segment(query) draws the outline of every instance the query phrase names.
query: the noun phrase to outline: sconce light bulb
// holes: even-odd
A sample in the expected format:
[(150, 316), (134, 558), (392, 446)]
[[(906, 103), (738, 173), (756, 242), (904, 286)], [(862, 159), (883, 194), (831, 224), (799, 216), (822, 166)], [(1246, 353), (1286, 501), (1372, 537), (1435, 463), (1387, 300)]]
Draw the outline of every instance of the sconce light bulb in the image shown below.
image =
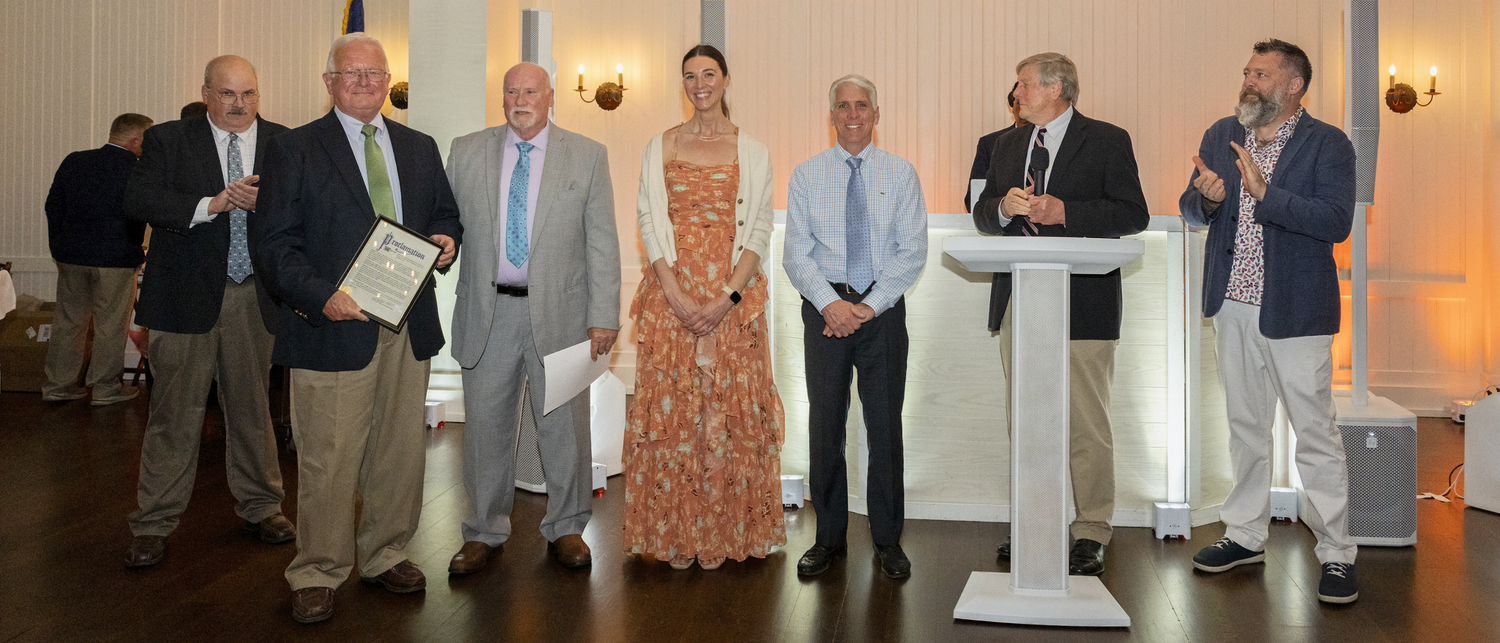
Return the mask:
[(1389, 74), (1393, 76), (1396, 72), (1396, 66), (1393, 64), (1389, 66)]
[(1431, 76), (1435, 76), (1437, 71), (1437, 68), (1433, 65), (1430, 69), (1430, 74)]
[(578, 73), (582, 75), (585, 71), (585, 66), (581, 63), (578, 67)]
[[(617, 73), (623, 73), (623, 65), (617, 63)], [(1435, 71), (1435, 66), (1434, 69)]]

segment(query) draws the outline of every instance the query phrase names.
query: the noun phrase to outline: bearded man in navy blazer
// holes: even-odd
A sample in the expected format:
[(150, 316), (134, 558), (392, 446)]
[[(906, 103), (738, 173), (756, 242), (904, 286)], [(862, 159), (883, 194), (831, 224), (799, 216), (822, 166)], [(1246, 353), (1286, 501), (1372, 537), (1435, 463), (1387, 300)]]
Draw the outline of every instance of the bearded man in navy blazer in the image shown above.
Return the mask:
[(294, 525), (281, 513), (284, 493), (268, 404), (274, 307), (252, 268), (248, 250), (248, 220), (257, 216), (258, 172), (264, 168), (266, 142), (288, 128), (259, 118), (258, 82), (254, 67), (245, 58), (231, 55), (216, 57), (205, 68), (202, 94), (209, 107), (207, 115), (164, 123), (147, 131), (142, 159), (136, 167), (124, 199), (128, 217), (152, 225), (153, 235), (137, 311), (137, 322), (150, 329), (150, 357), (154, 377), (149, 420), (143, 441), (137, 492), (139, 509), (128, 518), (134, 536), (125, 565), (138, 568), (159, 562), (165, 554), (167, 536), (175, 529), (193, 491), (207, 397), (215, 380), (225, 417), (227, 483), (237, 502), (235, 510), (251, 530), (267, 543), (286, 543), (296, 536)]
[(1257, 43), (1245, 69), (1236, 115), (1216, 121), (1203, 136), (1192, 179), (1179, 201), (1181, 215), (1189, 224), (1210, 226), (1204, 254), (1203, 315), (1214, 319), (1219, 370), (1226, 395), (1234, 485), (1220, 512), (1226, 535), (1194, 556), (1195, 568), (1213, 573), (1264, 560), (1268, 534), (1272, 431), (1278, 398), (1283, 403), (1296, 434), (1296, 461), (1310, 509), (1302, 517), (1317, 537), (1315, 553), (1323, 568), (1317, 598), (1328, 603), (1350, 603), (1358, 598), (1354, 564), (1357, 548), (1348, 533), (1348, 480), (1343, 441), (1333, 419), (1331, 342), (1340, 327), (1340, 294), (1333, 246), (1349, 237), (1353, 221), (1355, 190), (1355, 152), (1344, 132), (1309, 115), (1300, 105), (1313, 73), (1311, 63), (1300, 47), (1275, 39)]
[[(425, 578), (404, 549), (418, 526), (425, 461), (424, 405), (431, 359), (444, 345), (432, 280), (424, 284), (404, 325), (396, 333), (368, 319), (350, 295), (338, 289), (339, 281), (379, 216), (397, 221), (444, 247), (436, 266), (445, 270), (454, 259), (462, 233), (458, 209), (433, 138), (381, 117), (390, 81), (386, 55), (378, 41), (358, 31), (338, 38), (332, 44), (323, 80), (336, 105), (327, 115), (270, 142), (261, 216), (252, 227), (252, 251), (258, 271), (284, 308), (272, 359), (291, 368), (293, 431), (298, 450), (300, 528), (297, 555), (285, 573), (293, 591), (293, 619), (308, 624), (331, 616), (335, 589), (347, 579), (358, 556), (360, 580), (400, 594), (424, 590)], [(362, 516), (355, 530), (355, 498), (362, 499)]]
[[(1017, 64), (1018, 83), (1013, 91), (1019, 117), (1027, 123), (1001, 135), (996, 142), (986, 186), (972, 214), (981, 233), (1006, 235), (1114, 238), (1142, 232), (1150, 222), (1129, 134), (1119, 127), (1084, 116), (1074, 108), (1079, 92), (1076, 65), (1063, 54), (1046, 53), (1030, 56)], [(1077, 515), (1069, 530), (1074, 539), (1069, 562), (1070, 575), (1100, 575), (1104, 570), (1104, 551), (1111, 539), (1114, 492), (1112, 433), (1109, 412), (1115, 350), (1120, 336), (1122, 301), (1120, 269), (1101, 275), (1070, 276), (1070, 472)], [(993, 280), (989, 328), (999, 331), (1001, 354), (1009, 387), (1011, 342), (1008, 309), (1011, 291), (1011, 274), (996, 273)], [(1028, 167), (1045, 158), (1040, 186), (1034, 185)], [(1002, 558), (1010, 558), (1009, 538), (998, 549)]]

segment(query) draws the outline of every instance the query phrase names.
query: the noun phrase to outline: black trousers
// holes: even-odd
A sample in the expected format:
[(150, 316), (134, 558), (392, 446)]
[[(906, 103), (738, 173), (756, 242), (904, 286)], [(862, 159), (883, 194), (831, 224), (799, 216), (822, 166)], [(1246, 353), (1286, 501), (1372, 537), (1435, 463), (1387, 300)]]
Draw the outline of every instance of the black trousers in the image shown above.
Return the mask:
[[(820, 312), (804, 298), (803, 303), (805, 365), (809, 402), (810, 470), (812, 499), (817, 515), (816, 543), (831, 548), (845, 545), (848, 522), (848, 478), (845, 458), (846, 424), (850, 402), (850, 385), (854, 371), (858, 369), (858, 390), (864, 411), (869, 449), (867, 500), (872, 540), (878, 546), (899, 545), (904, 519), (902, 419), (909, 339), (905, 323), (904, 298), (845, 338), (824, 337), (825, 322)], [(840, 293), (847, 302), (858, 303), (862, 295)]]

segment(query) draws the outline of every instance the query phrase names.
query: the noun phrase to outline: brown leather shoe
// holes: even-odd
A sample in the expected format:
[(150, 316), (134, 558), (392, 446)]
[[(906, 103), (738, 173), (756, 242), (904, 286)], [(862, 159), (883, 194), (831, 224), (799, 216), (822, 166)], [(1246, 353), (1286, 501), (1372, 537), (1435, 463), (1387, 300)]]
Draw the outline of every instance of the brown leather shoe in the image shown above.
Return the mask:
[(591, 566), (591, 553), (588, 546), (579, 534), (570, 534), (559, 537), (556, 541), (548, 542), (548, 553), (556, 558), (560, 564), (566, 568), (575, 569)]
[(294, 540), (296, 536), (295, 526), (282, 514), (278, 513), (257, 523), (246, 523), (245, 528), (247, 532), (256, 534), (261, 541), (270, 544), (279, 544)]
[(424, 575), (417, 566), (408, 560), (404, 560), (376, 577), (361, 577), (361, 582), (369, 584), (379, 584), (389, 591), (396, 593), (410, 593), (425, 590), (426, 580)]
[(147, 567), (158, 563), (164, 558), (167, 536), (142, 535), (134, 537), (126, 555), (125, 565), (130, 568)]
[(452, 559), (448, 571), (452, 575), (465, 575), (477, 572), (485, 565), (488, 559), (500, 551), (501, 547), (492, 547), (485, 543), (477, 541), (467, 541)]
[(334, 588), (324, 587), (308, 587), (294, 591), (292, 599), (292, 615), (295, 621), (302, 623), (314, 623), (328, 619), (332, 614), (334, 602)]

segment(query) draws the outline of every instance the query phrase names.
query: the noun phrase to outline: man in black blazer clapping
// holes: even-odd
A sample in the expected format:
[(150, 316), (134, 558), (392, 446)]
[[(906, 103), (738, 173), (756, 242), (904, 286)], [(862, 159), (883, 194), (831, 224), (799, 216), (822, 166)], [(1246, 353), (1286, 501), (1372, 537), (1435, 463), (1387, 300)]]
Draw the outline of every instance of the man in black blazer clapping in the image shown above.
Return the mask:
[(206, 65), (202, 94), (209, 114), (162, 124), (147, 131), (143, 154), (124, 197), (127, 217), (152, 224), (153, 235), (137, 311), (137, 323), (151, 329), (149, 345), (154, 382), (148, 426), (143, 442), (138, 488), (138, 510), (128, 519), (134, 536), (125, 565), (138, 568), (158, 563), (165, 554), (166, 540), (188, 504), (194, 483), (207, 396), (215, 379), (226, 425), (226, 477), (240, 517), (261, 540), (271, 544), (291, 541), (297, 533), (280, 508), (284, 495), (268, 401), (273, 306), (249, 263), (247, 221), (256, 216), (258, 171), (263, 169), (265, 143), (288, 128), (258, 118), (259, 92), (255, 69), (246, 59), (231, 55), (215, 58)]
[[(1078, 95), (1077, 69), (1072, 61), (1059, 53), (1043, 53), (1026, 58), (1017, 66), (1018, 84), (1014, 91), (1020, 117), (1029, 123), (1003, 134), (996, 143), (984, 191), (973, 214), (977, 229), (985, 234), (1114, 238), (1139, 233), (1150, 223), (1129, 135), (1119, 127), (1084, 116), (1074, 108)], [(1074, 541), (1070, 557), (1070, 574), (1097, 575), (1103, 572), (1105, 546), (1110, 542), (1114, 495), (1112, 432), (1108, 412), (1116, 346), (1120, 335), (1122, 304), (1120, 269), (1101, 275), (1070, 276), (1070, 470), (1077, 516), (1070, 528)], [(1009, 384), (1011, 362), (1008, 305), (1011, 293), (1011, 274), (996, 273), (993, 282), (989, 327), (1000, 332), (1002, 358)], [(1000, 546), (1000, 556), (1009, 558), (1009, 540)]]

